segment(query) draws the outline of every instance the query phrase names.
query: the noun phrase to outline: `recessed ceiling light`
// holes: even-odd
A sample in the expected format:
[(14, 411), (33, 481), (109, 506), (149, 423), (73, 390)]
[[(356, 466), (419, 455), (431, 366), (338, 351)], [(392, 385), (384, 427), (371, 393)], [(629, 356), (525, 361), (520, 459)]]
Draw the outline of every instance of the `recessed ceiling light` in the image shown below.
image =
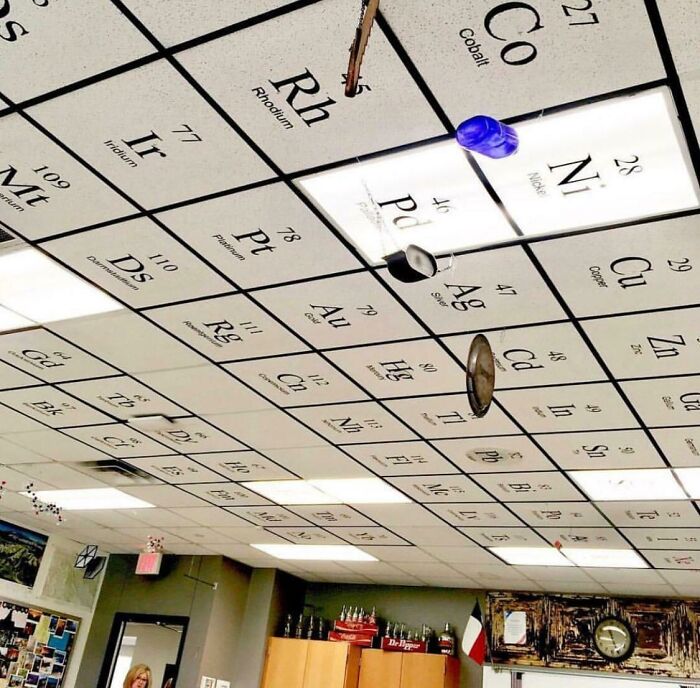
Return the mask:
[(320, 205), (355, 246), (373, 263), (379, 263), (388, 255), (413, 243), (432, 254), (515, 238), (515, 233), (493, 202), (470, 165), (464, 152), (453, 140), (419, 147), (410, 151), (385, 156), (305, 178), (299, 182), (306, 192)]
[(326, 479), (310, 480), (309, 483), (326, 494), (336, 498), (346, 504), (373, 504), (410, 503), (410, 499), (389, 484), (379, 478), (369, 478), (365, 479)]
[(675, 478), (670, 469), (638, 469), (632, 470), (569, 471), (569, 474), (593, 501), (627, 501), (687, 499), (687, 496)]
[(243, 482), (243, 486), (279, 504), (288, 505), (315, 504), (340, 504), (340, 500), (319, 490), (308, 481), (300, 480), (278, 480), (274, 481), (265, 481)]
[(152, 508), (154, 505), (114, 488), (97, 488), (95, 489), (75, 489), (38, 491), (32, 494), (24, 491), (20, 494), (31, 498), (34, 494), (41, 501), (48, 504), (53, 504), (67, 511), (72, 510), (125, 509)]
[(576, 565), (582, 567), (638, 568), (649, 568), (645, 561), (634, 550), (573, 548), (567, 548), (562, 549), (563, 554)]
[(490, 547), (488, 549), (509, 564), (527, 566), (548, 566), (571, 567), (575, 565), (561, 554), (558, 550), (553, 547)]
[(696, 499), (700, 498), (700, 468), (696, 467), (692, 467), (690, 468), (676, 468), (675, 471), (676, 475), (691, 498)]
[(289, 560), (350, 561), (377, 561), (377, 559), (356, 547), (351, 545), (307, 545), (285, 544), (252, 544), (251, 546), (276, 558)]
[(3, 332), (34, 326), (35, 323), (0, 305), (0, 332)]
[(24, 248), (0, 254), (0, 305), (26, 317), (37, 323), (45, 323), (113, 311), (121, 309), (120, 304), (103, 292), (65, 269), (57, 263), (33, 248)]

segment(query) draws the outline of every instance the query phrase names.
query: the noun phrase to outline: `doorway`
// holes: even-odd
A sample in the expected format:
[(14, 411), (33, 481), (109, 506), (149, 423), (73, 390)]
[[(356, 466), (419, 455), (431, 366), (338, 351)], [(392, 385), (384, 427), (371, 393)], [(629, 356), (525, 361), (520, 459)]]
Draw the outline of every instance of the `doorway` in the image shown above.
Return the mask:
[(125, 678), (132, 667), (143, 663), (151, 669), (152, 677), (152, 688), (176, 688), (177, 675), (185, 640), (188, 621), (187, 617), (117, 613), (114, 620), (100, 677), (99, 688), (123, 688)]

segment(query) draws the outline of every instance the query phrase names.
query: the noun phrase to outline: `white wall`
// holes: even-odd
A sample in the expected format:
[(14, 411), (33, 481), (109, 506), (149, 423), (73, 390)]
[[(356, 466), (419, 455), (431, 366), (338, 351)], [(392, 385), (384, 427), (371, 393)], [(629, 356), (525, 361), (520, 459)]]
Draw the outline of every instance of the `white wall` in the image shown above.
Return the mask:
[(101, 579), (91, 583), (85, 582), (95, 588), (96, 593), (90, 605), (76, 604), (74, 600), (64, 599), (70, 595), (60, 595), (60, 587), (53, 583), (50, 587), (56, 592), (55, 596), (44, 596), (48, 575), (55, 575), (63, 569), (57, 566), (69, 556), (73, 558), (82, 547), (79, 543), (53, 535), (49, 539), (34, 586), (30, 588), (0, 579), (0, 599), (3, 599), (58, 612), (81, 619), (75, 643), (73, 647), (63, 688), (77, 688), (75, 681), (92, 619), (94, 605), (98, 595)]

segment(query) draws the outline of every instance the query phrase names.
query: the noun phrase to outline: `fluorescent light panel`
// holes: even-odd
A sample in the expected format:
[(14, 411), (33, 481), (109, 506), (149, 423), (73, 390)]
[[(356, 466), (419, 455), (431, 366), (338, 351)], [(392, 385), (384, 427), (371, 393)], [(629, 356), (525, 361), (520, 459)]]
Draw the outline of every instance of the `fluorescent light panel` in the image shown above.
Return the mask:
[(310, 480), (309, 483), (323, 492), (336, 498), (346, 504), (375, 504), (408, 503), (410, 499), (386, 482), (378, 478), (371, 478), (367, 479), (328, 479)]
[(279, 559), (292, 560), (323, 561), (377, 561), (377, 559), (356, 547), (351, 545), (306, 545), (284, 544), (252, 544), (251, 546), (272, 556)]
[[(154, 505), (114, 488), (97, 488), (91, 489), (45, 490), (34, 493), (39, 500), (48, 504), (53, 504), (67, 511), (72, 510), (125, 509), (137, 509), (154, 507)], [(31, 494), (26, 491), (20, 494), (31, 498)]]
[(100, 290), (90, 285), (35, 249), (31, 248), (24, 248), (0, 254), (0, 305), (17, 313), (37, 323), (45, 323), (97, 314), (122, 309), (118, 303)]
[[(4, 332), (28, 327), (35, 326), (34, 322), (2, 306), (0, 306), (0, 332)], [(0, 281), (4, 278), (0, 269)]]
[(275, 481), (258, 481), (241, 483), (247, 488), (279, 504), (290, 505), (313, 504), (340, 504), (340, 500), (322, 492), (307, 481), (301, 480), (279, 480)]
[(509, 564), (513, 565), (530, 566), (548, 566), (571, 567), (575, 565), (561, 554), (558, 550), (553, 547), (490, 547), (488, 549)]
[(576, 565), (582, 567), (638, 568), (649, 568), (645, 561), (633, 550), (572, 548), (567, 547), (562, 550), (563, 554)]
[(694, 467), (689, 468), (679, 468), (675, 469), (675, 473), (683, 486), (692, 499), (700, 499), (700, 468)]
[(586, 493), (592, 501), (627, 501), (688, 499), (687, 496), (670, 469), (638, 469), (632, 470), (569, 471), (569, 475)]
[(374, 504), (407, 503), (411, 500), (378, 477), (368, 479), (333, 479), (299, 480), (257, 481), (241, 483), (247, 488), (279, 504), (287, 505), (310, 504)]

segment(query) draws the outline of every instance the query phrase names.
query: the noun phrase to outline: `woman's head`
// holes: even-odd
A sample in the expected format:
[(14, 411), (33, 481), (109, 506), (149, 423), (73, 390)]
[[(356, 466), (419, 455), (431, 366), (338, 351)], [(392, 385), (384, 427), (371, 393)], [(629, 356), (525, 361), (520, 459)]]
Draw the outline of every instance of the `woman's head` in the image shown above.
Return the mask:
[(150, 668), (144, 664), (139, 664), (132, 667), (126, 677), (123, 686), (125, 688), (152, 688), (152, 676)]

